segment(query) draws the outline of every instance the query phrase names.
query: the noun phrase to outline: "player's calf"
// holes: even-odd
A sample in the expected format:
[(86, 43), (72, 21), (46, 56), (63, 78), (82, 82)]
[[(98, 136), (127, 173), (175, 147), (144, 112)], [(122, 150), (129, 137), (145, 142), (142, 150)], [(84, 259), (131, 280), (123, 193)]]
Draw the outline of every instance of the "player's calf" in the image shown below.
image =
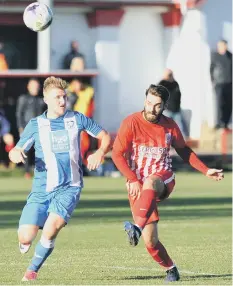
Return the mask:
[(147, 190), (143, 190), (140, 196), (140, 198), (135, 201), (133, 207), (133, 211), (135, 223), (138, 226), (143, 230), (146, 225), (148, 220), (155, 209), (156, 207), (156, 202), (157, 194), (155, 190), (151, 189), (145, 189)]
[(38, 272), (41, 267), (45, 261), (49, 256), (52, 252), (54, 248), (55, 243), (55, 239), (51, 240), (50, 240), (46, 238), (42, 235), (41, 239), (40, 240), (37, 244), (35, 248), (35, 252), (30, 265), (29, 266), (27, 270), (34, 272)]

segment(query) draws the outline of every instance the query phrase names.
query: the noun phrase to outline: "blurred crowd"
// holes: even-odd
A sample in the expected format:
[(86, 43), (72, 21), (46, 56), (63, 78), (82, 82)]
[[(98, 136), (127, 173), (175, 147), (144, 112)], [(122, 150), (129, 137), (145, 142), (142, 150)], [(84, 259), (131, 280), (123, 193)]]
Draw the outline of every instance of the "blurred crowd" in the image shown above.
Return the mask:
[[(6, 45), (4, 41), (0, 39), (0, 71), (5, 71), (9, 69), (28, 69), (27, 65), (21, 64), (20, 57), (20, 53), (16, 51), (18, 50), (16, 49), (12, 49), (12, 47), (8, 45), (9, 46)], [(70, 45), (70, 51), (66, 54), (64, 54), (64, 55), (61, 68), (65, 70), (70, 70), (74, 72), (77, 71), (83, 71), (85, 68), (85, 60), (84, 56), (79, 50), (79, 45), (77, 41), (72, 41)]]
[[(12, 148), (29, 121), (33, 118), (40, 115), (46, 110), (46, 106), (43, 100), (42, 93), (42, 87), (39, 80), (35, 78), (30, 78), (26, 88), (27, 92), (18, 95), (17, 99), (11, 98), (7, 100), (0, 101), (0, 138), (2, 138), (0, 148), (0, 162), (2, 163), (2, 167), (14, 167), (9, 164), (7, 153)], [(75, 78), (70, 81), (67, 91), (68, 98), (67, 109), (69, 109), (80, 112), (89, 117), (92, 118), (94, 114), (94, 88), (88, 84), (84, 83), (80, 78)], [(82, 132), (81, 137), (82, 146), (81, 147), (81, 151), (84, 164), (85, 164), (88, 153), (95, 149), (97, 146), (98, 142), (91, 140), (91, 137), (86, 133)], [(34, 154), (34, 149), (28, 152), (25, 165), (24, 164), (26, 178), (31, 178), (32, 165)]]
[[(7, 153), (14, 145), (30, 119), (39, 115), (45, 111), (45, 106), (42, 96), (42, 91), (40, 81), (35, 78), (30, 78), (27, 84), (27, 92), (23, 94), (18, 94), (14, 98), (6, 96), (0, 99), (0, 157), (0, 161), (4, 166), (11, 167), (8, 160)], [(217, 48), (212, 54), (211, 59), (210, 74), (216, 98), (217, 105), (217, 116), (215, 129), (223, 128), (227, 129), (231, 128), (232, 102), (232, 55), (228, 48), (226, 40), (220, 40), (217, 44)], [(68, 96), (68, 109), (81, 112), (89, 117), (93, 117), (95, 108), (94, 99), (94, 88), (90, 85), (83, 82), (81, 78), (75, 78), (70, 81), (67, 92)], [(172, 70), (166, 69), (163, 76), (158, 84), (165, 86), (170, 91), (170, 99), (166, 110), (165, 115), (174, 119), (178, 125), (185, 139), (189, 138), (186, 124), (182, 114), (181, 103), (181, 99), (182, 95), (180, 89), (179, 84), (175, 79)], [(76, 71), (81, 71), (85, 69), (85, 60), (84, 56), (79, 50), (79, 46), (77, 41), (72, 41), (70, 47), (70, 51), (64, 55), (63, 68), (67, 70)], [(6, 50), (4, 43), (0, 41), (0, 71), (4, 71), (12, 67), (13, 58), (12, 53)], [(98, 142), (92, 142), (89, 135), (86, 133), (82, 132), (82, 144), (81, 149), (84, 166), (88, 154), (97, 147)], [(29, 178), (31, 175), (31, 170), (33, 159), (33, 151), (28, 154), (25, 166), (25, 177)]]

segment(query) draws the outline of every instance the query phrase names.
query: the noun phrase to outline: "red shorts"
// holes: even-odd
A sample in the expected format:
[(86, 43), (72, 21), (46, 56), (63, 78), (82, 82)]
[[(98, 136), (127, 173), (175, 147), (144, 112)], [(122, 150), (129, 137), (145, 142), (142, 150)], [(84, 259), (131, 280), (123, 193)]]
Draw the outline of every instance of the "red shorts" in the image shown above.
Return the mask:
[[(161, 178), (166, 186), (163, 197), (161, 198), (156, 199), (156, 201), (157, 203), (169, 197), (173, 190), (175, 185), (175, 176), (173, 172), (169, 171), (164, 171), (162, 172), (152, 174), (160, 177), (162, 177)], [(157, 206), (157, 204), (155, 204), (155, 206), (154, 210), (148, 220), (147, 223), (148, 224), (155, 221), (159, 221), (159, 216)], [(128, 196), (129, 200), (132, 214), (134, 217), (134, 204), (136, 200), (136, 198), (129, 195)], [(143, 184), (144, 179), (140, 182)]]

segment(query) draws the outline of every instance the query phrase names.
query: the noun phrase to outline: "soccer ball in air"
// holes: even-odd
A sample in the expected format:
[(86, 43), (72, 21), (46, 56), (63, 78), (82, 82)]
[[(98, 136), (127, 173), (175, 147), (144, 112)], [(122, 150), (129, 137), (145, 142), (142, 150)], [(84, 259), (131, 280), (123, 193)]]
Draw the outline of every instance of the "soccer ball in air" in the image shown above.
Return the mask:
[(42, 31), (49, 27), (51, 25), (53, 18), (53, 13), (51, 9), (46, 4), (42, 3), (34, 2), (27, 6), (24, 11), (23, 18), (24, 22), (27, 27), (33, 31), (38, 32)]

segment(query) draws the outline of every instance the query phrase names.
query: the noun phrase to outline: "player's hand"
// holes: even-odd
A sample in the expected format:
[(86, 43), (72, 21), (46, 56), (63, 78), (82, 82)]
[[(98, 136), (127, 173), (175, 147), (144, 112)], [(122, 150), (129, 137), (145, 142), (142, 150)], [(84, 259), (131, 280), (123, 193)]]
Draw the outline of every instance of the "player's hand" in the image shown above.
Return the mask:
[(104, 152), (100, 149), (99, 148), (96, 152), (89, 156), (88, 155), (87, 162), (88, 162), (87, 167), (89, 171), (97, 169), (100, 165), (104, 158)]
[(14, 148), (9, 152), (9, 158), (13, 163), (17, 163), (17, 164), (22, 162), (23, 163), (25, 164), (25, 158), (27, 158), (27, 157), (23, 150), (22, 149), (18, 149)]
[(142, 187), (141, 183), (138, 181), (134, 182), (128, 182), (127, 185), (128, 191), (130, 196), (132, 196), (134, 198), (139, 198), (141, 193)]
[(212, 179), (216, 181), (219, 181), (223, 179), (224, 177), (223, 170), (221, 169), (222, 170), (218, 169), (209, 169), (206, 174), (207, 177)]

